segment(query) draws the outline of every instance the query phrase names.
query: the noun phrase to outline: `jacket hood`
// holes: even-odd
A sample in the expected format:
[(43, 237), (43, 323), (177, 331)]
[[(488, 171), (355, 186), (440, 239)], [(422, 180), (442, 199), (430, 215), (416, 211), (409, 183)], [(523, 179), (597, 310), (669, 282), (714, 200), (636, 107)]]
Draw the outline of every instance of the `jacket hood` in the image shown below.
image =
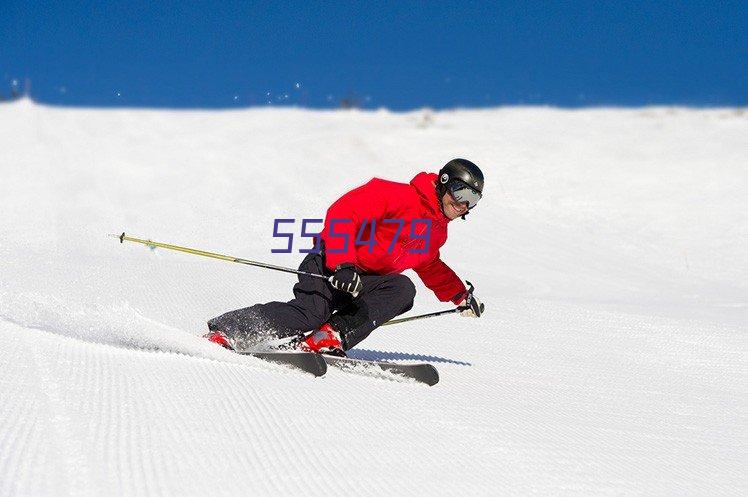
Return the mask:
[(439, 176), (434, 173), (420, 172), (409, 182), (420, 195), (422, 203), (428, 208), (434, 218), (440, 221), (448, 222), (450, 220), (442, 213), (440, 202), (437, 195), (436, 188), (436, 182)]

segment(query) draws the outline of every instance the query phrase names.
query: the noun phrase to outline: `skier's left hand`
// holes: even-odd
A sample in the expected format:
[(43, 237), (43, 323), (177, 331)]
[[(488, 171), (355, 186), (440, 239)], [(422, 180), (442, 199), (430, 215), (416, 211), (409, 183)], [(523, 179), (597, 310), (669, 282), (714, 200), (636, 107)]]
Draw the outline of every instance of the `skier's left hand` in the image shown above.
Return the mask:
[(466, 317), (473, 317), (477, 318), (481, 316), (484, 311), (485, 307), (473, 293), (472, 285), (470, 285), (470, 289), (465, 298), (456, 306), (459, 308), (463, 308), (460, 313), (461, 316)]
[(359, 294), (363, 286), (362, 281), (358, 273), (355, 265), (351, 263), (344, 263), (337, 266), (334, 274), (327, 279), (333, 287), (339, 290), (347, 292), (353, 295), (354, 299)]

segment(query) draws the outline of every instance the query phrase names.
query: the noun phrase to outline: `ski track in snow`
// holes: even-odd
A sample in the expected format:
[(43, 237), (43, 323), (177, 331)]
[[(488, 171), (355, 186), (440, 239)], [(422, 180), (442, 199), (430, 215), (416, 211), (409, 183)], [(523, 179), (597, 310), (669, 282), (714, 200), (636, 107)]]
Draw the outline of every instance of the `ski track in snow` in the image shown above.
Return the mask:
[[(25, 101), (0, 105), (0, 259), (0, 496), (99, 495), (741, 495), (745, 492), (745, 325), (748, 321), (748, 217), (746, 157), (748, 121), (741, 110), (654, 109), (565, 111), (525, 108), (434, 113), (434, 125), (421, 127), (418, 113), (317, 112), (285, 109), (220, 112), (185, 112), (48, 108)], [(456, 155), (474, 158), (487, 171), (487, 196), (466, 223), (452, 224), (443, 257), (462, 277), (471, 280), (488, 309), (483, 319), (439, 318), (379, 329), (353, 353), (354, 357), (434, 362), (442, 380), (434, 387), (349, 373), (333, 368), (319, 378), (223, 350), (201, 339), (207, 318), (254, 302), (289, 299), (292, 276), (115, 242), (104, 234), (119, 232), (296, 267), (300, 254), (270, 254), (273, 217), (320, 217), (331, 200), (374, 175), (403, 181)], [(443, 308), (418, 281), (415, 313)], [(260, 163), (271, 166), (278, 183), (258, 179)], [(267, 203), (258, 207), (250, 195), (260, 182)]]

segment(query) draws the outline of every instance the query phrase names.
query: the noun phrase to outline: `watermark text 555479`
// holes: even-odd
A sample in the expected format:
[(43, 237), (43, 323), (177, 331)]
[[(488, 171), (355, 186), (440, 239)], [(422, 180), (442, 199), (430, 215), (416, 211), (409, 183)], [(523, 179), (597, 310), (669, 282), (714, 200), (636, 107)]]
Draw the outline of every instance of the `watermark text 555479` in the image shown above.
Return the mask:
[[(336, 248), (326, 248), (327, 253), (343, 253), (348, 252), (352, 242), (354, 247), (366, 246), (371, 254), (377, 244), (375, 233), (378, 227), (389, 230), (392, 234), (386, 250), (388, 254), (392, 252), (398, 241), (403, 234), (403, 228), (409, 223), (408, 242), (403, 245), (410, 245), (407, 249), (409, 253), (428, 253), (431, 227), (431, 219), (410, 219), (408, 223), (403, 219), (368, 219), (361, 222), (354, 238), (343, 225), (353, 223), (352, 219), (330, 219), (329, 239), (341, 240), (343, 244)], [(284, 248), (271, 248), (271, 253), (289, 253), (293, 252), (294, 234), (291, 230), (291, 226), (297, 222), (295, 218), (278, 218), (274, 220), (273, 237), (287, 240)], [(310, 224), (323, 224), (323, 219), (306, 219), (301, 219), (300, 237), (314, 240), (312, 248), (298, 248), (298, 253), (320, 253), (319, 231), (310, 231)]]

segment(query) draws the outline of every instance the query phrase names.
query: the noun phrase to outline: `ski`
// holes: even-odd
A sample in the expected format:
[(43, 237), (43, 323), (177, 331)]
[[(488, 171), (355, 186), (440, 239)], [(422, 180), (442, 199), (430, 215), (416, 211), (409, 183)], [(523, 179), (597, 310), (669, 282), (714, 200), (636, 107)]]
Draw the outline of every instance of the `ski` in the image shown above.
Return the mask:
[(328, 355), (324, 355), (324, 359), (328, 364), (336, 367), (342, 370), (353, 372), (372, 373), (384, 372), (403, 377), (413, 379), (419, 382), (432, 386), (439, 382), (439, 375), (437, 370), (433, 365), (428, 363), (410, 364), (401, 364), (383, 361), (350, 358)]
[(327, 370), (327, 364), (323, 358), (318, 354), (309, 352), (297, 351), (242, 351), (238, 354), (253, 356), (266, 361), (288, 366), (305, 371), (315, 376), (323, 376)]

